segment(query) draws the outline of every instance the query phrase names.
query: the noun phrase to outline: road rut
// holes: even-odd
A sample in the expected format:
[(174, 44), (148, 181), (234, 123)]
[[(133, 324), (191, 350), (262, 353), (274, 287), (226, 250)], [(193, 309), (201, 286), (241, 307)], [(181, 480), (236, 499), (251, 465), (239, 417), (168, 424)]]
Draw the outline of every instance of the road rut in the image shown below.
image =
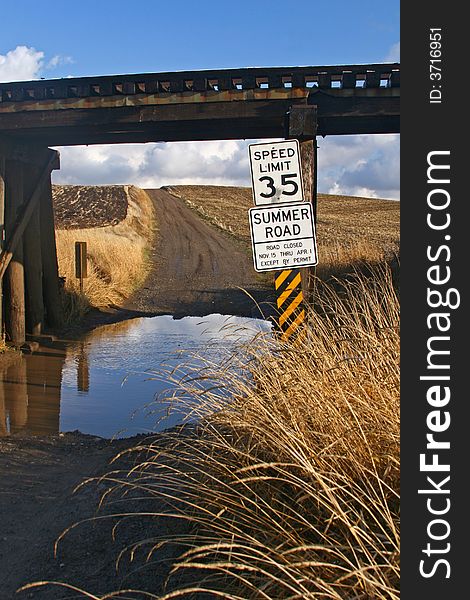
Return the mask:
[(154, 203), (157, 213), (159, 231), (157, 235), (157, 240), (150, 257), (154, 265), (142, 288), (126, 304), (126, 309), (155, 314), (169, 313), (176, 317), (189, 316), (202, 316), (213, 313), (258, 317), (269, 312), (269, 303), (272, 299), (272, 288), (266, 280), (254, 271), (252, 259), (241, 244), (227, 234), (206, 223), (180, 199), (163, 190), (146, 190)]

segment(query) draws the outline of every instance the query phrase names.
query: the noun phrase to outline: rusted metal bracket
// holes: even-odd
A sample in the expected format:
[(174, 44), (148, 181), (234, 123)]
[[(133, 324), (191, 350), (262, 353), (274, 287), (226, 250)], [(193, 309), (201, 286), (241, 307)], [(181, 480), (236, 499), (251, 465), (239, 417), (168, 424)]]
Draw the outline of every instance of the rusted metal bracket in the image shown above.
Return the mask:
[(300, 140), (315, 139), (317, 132), (317, 105), (293, 105), (290, 109), (286, 116), (286, 130), (286, 138), (291, 139), (295, 138)]

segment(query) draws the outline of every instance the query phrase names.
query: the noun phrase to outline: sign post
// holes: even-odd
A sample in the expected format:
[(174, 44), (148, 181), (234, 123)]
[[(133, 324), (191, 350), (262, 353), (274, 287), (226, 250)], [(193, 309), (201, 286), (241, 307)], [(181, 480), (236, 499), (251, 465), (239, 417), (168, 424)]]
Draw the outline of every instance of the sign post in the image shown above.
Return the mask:
[[(310, 298), (310, 270), (318, 261), (315, 232), (316, 214), (315, 139), (309, 134), (316, 130), (316, 108), (309, 106), (291, 107), (289, 115), (289, 130), (297, 137), (280, 142), (255, 144), (249, 146), (254, 208), (249, 209), (249, 218), (252, 243), (254, 267), (257, 272), (275, 271), (276, 304), (279, 312), (278, 327), (284, 340), (296, 338), (305, 319), (304, 301)], [(302, 132), (307, 133), (306, 139)]]
[(75, 272), (76, 278), (80, 279), (80, 293), (83, 294), (83, 279), (87, 277), (87, 242), (80, 242), (76, 241), (75, 244)]

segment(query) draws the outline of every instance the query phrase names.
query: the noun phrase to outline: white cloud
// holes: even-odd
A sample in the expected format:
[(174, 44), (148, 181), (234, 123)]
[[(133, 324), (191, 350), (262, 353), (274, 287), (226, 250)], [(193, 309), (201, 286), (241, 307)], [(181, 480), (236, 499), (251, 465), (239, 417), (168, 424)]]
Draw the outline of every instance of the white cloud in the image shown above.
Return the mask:
[(131, 183), (146, 188), (159, 187), (163, 185), (192, 184), (237, 185), (246, 186), (250, 185), (250, 176), (248, 152), (248, 141), (211, 141), (207, 142), (183, 142), (148, 144), (129, 144), (109, 146), (81, 146), (60, 148), (62, 169), (54, 174), (54, 183), (99, 185), (112, 183), (121, 184)]
[(397, 42), (391, 46), (385, 58), (385, 62), (399, 62), (400, 60), (400, 42)]
[(73, 64), (73, 60), (70, 56), (66, 56), (56, 55), (49, 60), (45, 66), (46, 71), (47, 70), (52, 70), (58, 67), (59, 66), (61, 66), (69, 64)]
[[(131, 144), (108, 146), (83, 146), (59, 148), (61, 155), (61, 170), (54, 172), (54, 183), (99, 185), (110, 184), (132, 184), (145, 188), (155, 188), (163, 185), (192, 184), (232, 185), (251, 186), (248, 152), (248, 146), (253, 141), (240, 141), (183, 142), (151, 144)], [(333, 136), (318, 140), (318, 188), (320, 192), (397, 199), (399, 195), (399, 135), (363, 135), (359, 136)]]
[(398, 199), (400, 195), (400, 136), (396, 134), (371, 135), (333, 136), (318, 140), (318, 188), (320, 192), (336, 194), (352, 195), (383, 198)]
[(24, 46), (17, 46), (14, 50), (10, 50), (6, 55), (0, 55), (0, 81), (12, 81), (29, 80), (37, 78), (43, 66), (44, 57), (44, 53), (33, 48)]
[(6, 82), (39, 79), (43, 71), (52, 71), (58, 67), (73, 62), (72, 58), (68, 56), (55, 55), (45, 63), (45, 53), (34, 48), (21, 45), (8, 52), (4, 55), (0, 54), (0, 81)]

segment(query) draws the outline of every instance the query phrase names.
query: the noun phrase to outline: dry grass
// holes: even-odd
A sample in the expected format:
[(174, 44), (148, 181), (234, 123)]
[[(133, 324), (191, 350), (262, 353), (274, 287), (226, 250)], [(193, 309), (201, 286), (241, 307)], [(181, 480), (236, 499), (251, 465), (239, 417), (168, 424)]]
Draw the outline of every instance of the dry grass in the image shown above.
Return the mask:
[(140, 460), (131, 472), (109, 474), (107, 500), (134, 492), (144, 500), (147, 516), (149, 497), (155, 500), (155, 517), (177, 516), (191, 524), (186, 535), (163, 536), (141, 540), (150, 560), (158, 560), (159, 549), (168, 544), (181, 544), (181, 553), (171, 571), (166, 594), (153, 596), (116, 592), (118, 598), (220, 597), (230, 599), (301, 599), (395, 600), (399, 598), (399, 306), (389, 267), (381, 266), (350, 278), (336, 290), (318, 281), (319, 311), (311, 315), (306, 333), (296, 344), (284, 343), (271, 336), (261, 337), (220, 366), (209, 363), (192, 373), (183, 367), (178, 389), (171, 397), (175, 410), (190, 411), (199, 422), (198, 428), (165, 433), (149, 444), (135, 449)]
[[(65, 278), (64, 310), (67, 324), (80, 319), (90, 307), (105, 307), (111, 304), (119, 304), (133, 292), (143, 281), (150, 267), (146, 258), (149, 245), (155, 233), (155, 217), (152, 203), (145, 192), (130, 186), (128, 193), (127, 217), (115, 226), (98, 227), (83, 229), (57, 229), (56, 234), (59, 268), (59, 275)], [(84, 281), (84, 294), (80, 294), (79, 281), (75, 276), (75, 241), (87, 242), (88, 268), (88, 276)]]
[[(119, 513), (126, 496), (131, 495), (133, 508), (141, 497), (144, 509), (136, 517), (177, 518), (188, 523), (187, 534), (161, 535), (141, 540), (137, 547), (147, 552), (149, 561), (158, 560), (160, 549), (176, 543), (181, 551), (172, 568), (164, 594), (160, 592), (160, 582), (155, 581), (155, 595), (127, 591), (105, 596), (120, 598), (211, 598), (280, 600), (284, 599), (399, 600), (399, 305), (392, 271), (385, 262), (368, 268), (363, 260), (377, 261), (396, 249), (398, 206), (385, 201), (350, 199), (350, 215), (344, 214), (348, 199), (323, 199), (330, 207), (331, 223), (327, 222), (325, 209), (320, 217), (324, 233), (324, 261), (335, 269), (350, 271), (349, 276), (330, 285), (319, 279), (316, 283), (316, 305), (304, 334), (295, 344), (282, 342), (275, 336), (261, 336), (227, 360), (212, 363), (207, 353), (203, 367), (191, 368), (194, 359), (167, 375), (179, 385), (164, 402), (170, 401), (175, 409), (197, 420), (197, 425), (162, 434), (147, 444), (134, 449), (137, 465), (129, 472), (114, 471), (107, 476), (106, 502), (116, 501)], [(197, 186), (178, 186), (177, 194), (190, 187), (194, 195), (187, 200), (210, 221), (213, 217)], [(222, 211), (219, 226), (242, 239), (242, 225)], [(359, 219), (369, 228), (367, 243), (362, 236), (346, 235), (350, 220)], [(235, 213), (246, 218), (244, 191), (236, 188), (239, 200)], [(350, 266), (360, 262), (360, 273)], [(365, 209), (372, 211), (378, 209), (374, 219)]]
[[(342, 271), (344, 266), (358, 264), (365, 261), (379, 261), (398, 250), (400, 227), (400, 202), (367, 198), (318, 194), (317, 223), (317, 237), (319, 260), (321, 267), (317, 275), (324, 277)], [(215, 186), (199, 186), (181, 185), (165, 188), (171, 193), (181, 199), (207, 221), (230, 234), (243, 243), (247, 251), (251, 253), (251, 247), (248, 217), (248, 209), (254, 205), (251, 188)]]

